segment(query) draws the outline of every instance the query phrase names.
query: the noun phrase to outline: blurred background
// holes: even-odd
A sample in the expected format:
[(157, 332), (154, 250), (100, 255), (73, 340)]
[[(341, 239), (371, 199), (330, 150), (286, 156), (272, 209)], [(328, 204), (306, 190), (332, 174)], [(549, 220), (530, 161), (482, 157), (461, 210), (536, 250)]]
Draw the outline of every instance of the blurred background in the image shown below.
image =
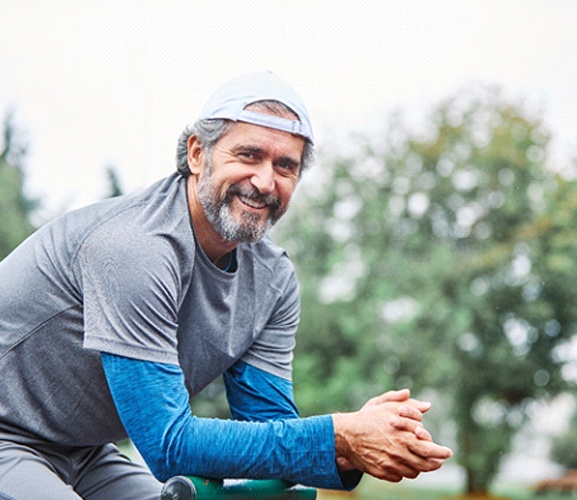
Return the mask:
[[(454, 448), (457, 455), (440, 471), (392, 486), (365, 479), (356, 495), (360, 498), (438, 498), (466, 493), (528, 499), (537, 484), (554, 490), (562, 476), (577, 467), (577, 420), (574, 395), (577, 376), (577, 240), (574, 229), (577, 216), (577, 2), (570, 0), (373, 1), (311, 0), (307, 1), (103, 0), (97, 2), (0, 0), (0, 117), (4, 123), (0, 155), (0, 259), (39, 226), (62, 213), (106, 197), (135, 191), (173, 172), (177, 136), (194, 119), (215, 87), (238, 74), (270, 69), (291, 83), (307, 103), (317, 135), (317, 163), (301, 182), (289, 213), (274, 230), (275, 239), (287, 249), (298, 270), (302, 291), (302, 319), (295, 362), (295, 393), (303, 415), (355, 409), (370, 397), (393, 388), (406, 387), (434, 404), (426, 423), (437, 440)], [(217, 382), (192, 404), (198, 414), (226, 416), (222, 387)]]

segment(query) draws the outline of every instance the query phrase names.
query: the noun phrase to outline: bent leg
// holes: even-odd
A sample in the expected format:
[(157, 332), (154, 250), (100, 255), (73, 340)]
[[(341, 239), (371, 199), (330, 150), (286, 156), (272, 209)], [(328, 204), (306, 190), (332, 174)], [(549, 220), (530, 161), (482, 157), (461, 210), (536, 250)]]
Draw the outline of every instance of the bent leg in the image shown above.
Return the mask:
[(67, 484), (58, 473), (55, 467), (45, 456), (29, 446), (14, 443), (7, 441), (0, 441), (0, 498), (61, 500), (82, 500), (74, 491), (71, 486)]
[(135, 499), (144, 500), (159, 500), (163, 483), (156, 480), (148, 470), (139, 464), (133, 462), (121, 453), (116, 446), (110, 444), (93, 449), (87, 452), (80, 452), (74, 455), (77, 471), (77, 478), (75, 482), (75, 489), (85, 500), (131, 500)]

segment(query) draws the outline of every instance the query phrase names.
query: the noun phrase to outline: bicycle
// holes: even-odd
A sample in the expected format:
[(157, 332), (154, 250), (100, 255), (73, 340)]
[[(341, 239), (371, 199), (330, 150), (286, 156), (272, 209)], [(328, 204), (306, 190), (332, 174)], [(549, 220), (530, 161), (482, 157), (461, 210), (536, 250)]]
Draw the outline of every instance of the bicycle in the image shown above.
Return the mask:
[(317, 499), (316, 489), (279, 480), (221, 480), (201, 478), (193, 476), (176, 476), (171, 478), (165, 483), (161, 495), (161, 500), (219, 500), (223, 499), (246, 500), (294, 500)]

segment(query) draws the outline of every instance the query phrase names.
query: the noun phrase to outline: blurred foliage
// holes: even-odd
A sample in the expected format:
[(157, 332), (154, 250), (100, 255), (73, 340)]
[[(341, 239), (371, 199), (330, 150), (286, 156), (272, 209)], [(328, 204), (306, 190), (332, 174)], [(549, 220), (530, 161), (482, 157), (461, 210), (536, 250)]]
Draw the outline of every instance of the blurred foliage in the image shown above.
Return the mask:
[(577, 411), (575, 411), (571, 419), (567, 431), (563, 434), (554, 438), (550, 454), (552, 460), (561, 465), (567, 469), (577, 469)]
[(105, 170), (107, 178), (108, 184), (108, 198), (120, 196), (124, 194), (116, 167), (113, 165), (108, 165)]
[(13, 115), (9, 112), (4, 120), (3, 145), (0, 154), (0, 260), (13, 250), (19, 243), (33, 232), (34, 228), (29, 218), (30, 214), (36, 207), (36, 202), (25, 195), (23, 188), (24, 175), (22, 162), (26, 154), (26, 145), (14, 122)]
[(437, 105), (420, 132), (410, 132), (399, 115), (391, 117), (385, 133), (377, 139), (353, 137), (333, 155), (324, 154), (321, 164), (302, 181), (298, 200), (276, 231), (276, 239), (285, 247), (297, 267), (302, 290), (302, 318), (294, 360), (297, 403), (306, 414), (358, 408), (369, 397), (392, 388), (409, 386), (417, 393), (434, 388), (454, 419), (457, 459), (466, 471), (468, 493), (487, 491), (511, 445), (513, 436), (526, 420), (531, 402), (567, 390), (566, 375), (575, 370), (565, 348), (577, 331), (576, 268), (577, 243), (571, 222), (577, 220), (577, 185), (554, 174), (547, 164), (548, 133), (538, 118), (518, 104), (509, 102), (498, 89), (479, 87), (466, 90)]

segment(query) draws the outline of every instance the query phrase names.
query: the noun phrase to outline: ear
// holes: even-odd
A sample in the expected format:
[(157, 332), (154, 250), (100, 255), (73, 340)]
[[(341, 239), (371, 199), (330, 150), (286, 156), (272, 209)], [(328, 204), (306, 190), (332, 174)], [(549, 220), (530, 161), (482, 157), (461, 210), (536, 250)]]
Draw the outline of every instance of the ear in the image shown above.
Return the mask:
[(188, 150), (188, 156), (187, 154), (188, 164), (189, 168), (192, 174), (200, 174), (202, 168), (204, 153), (205, 151), (202, 145), (195, 135), (191, 135), (188, 140), (187, 144)]

